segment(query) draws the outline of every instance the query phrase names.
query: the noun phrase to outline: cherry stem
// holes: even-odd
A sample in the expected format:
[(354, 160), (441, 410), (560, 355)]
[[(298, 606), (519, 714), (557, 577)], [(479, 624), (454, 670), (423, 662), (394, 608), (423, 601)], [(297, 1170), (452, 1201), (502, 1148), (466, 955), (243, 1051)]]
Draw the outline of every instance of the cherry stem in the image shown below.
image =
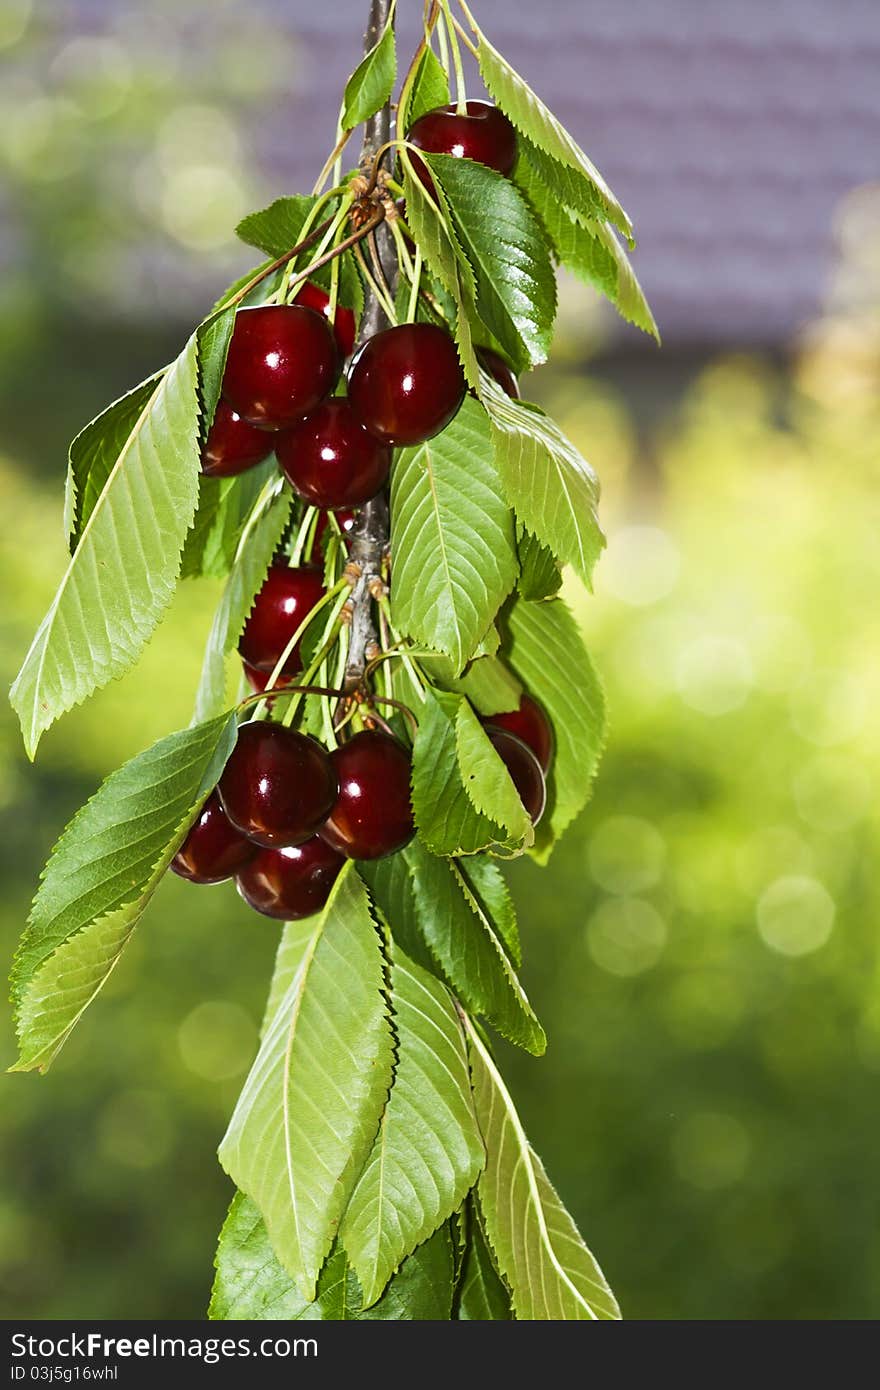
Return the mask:
[[(378, 644), (371, 588), (375, 580), (381, 578), (382, 559), (389, 542), (389, 512), (386, 489), (361, 508), (352, 533), (350, 559), (358, 568), (359, 575), (349, 602), (350, 611), (349, 642), (343, 686), (350, 693), (361, 687), (369, 655)], [(389, 101), (365, 123), (362, 151), (362, 165), (372, 165), (373, 188), (378, 184), (381, 157), (391, 137), (391, 109)], [(378, 228), (376, 236), (377, 254), (384, 271), (384, 278), (393, 290), (396, 281), (397, 267), (393, 238), (387, 227), (378, 225), (385, 219), (383, 210), (373, 227), (365, 224), (368, 232)], [(386, 315), (379, 297), (368, 281), (358, 340), (360, 345), (383, 328)], [(371, 0), (364, 46), (365, 54), (372, 49), (385, 29), (391, 10), (391, 0)]]
[(303, 269), (291, 277), (290, 284), (291, 288), (348, 250), (355, 246), (378, 227), (385, 219), (385, 210), (383, 206), (379, 205), (369, 219), (356, 231), (338, 243)]
[(450, 43), (456, 84), (457, 110), (457, 115), (465, 115), (467, 111), (467, 105), (465, 81), (461, 54), (448, 0), (441, 0), (441, 4), (444, 20)]
[(332, 225), (335, 218), (335, 213), (316, 227), (299, 243), (258, 272), (221, 307), (227, 308), (239, 304), (258, 284), (297, 257), (301, 252), (317, 242)]
[(241, 699), (236, 708), (243, 711), (265, 700), (269, 701), (284, 696), (292, 696), (296, 694), (311, 694), (331, 698), (337, 698), (345, 693), (341, 690), (323, 686), (286, 684), (283, 686), (275, 687), (266, 692), (256, 692)]
[(475, 58), (479, 59), (479, 50), (458, 20), (453, 16), (451, 16), (452, 22), (456, 31), (464, 44)]

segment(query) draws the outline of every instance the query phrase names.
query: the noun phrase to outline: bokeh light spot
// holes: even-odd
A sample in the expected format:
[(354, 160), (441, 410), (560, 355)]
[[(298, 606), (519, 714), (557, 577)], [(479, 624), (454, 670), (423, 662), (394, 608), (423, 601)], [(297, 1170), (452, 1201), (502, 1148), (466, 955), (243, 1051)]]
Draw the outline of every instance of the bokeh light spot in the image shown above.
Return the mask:
[(682, 698), (689, 707), (709, 716), (719, 716), (741, 707), (747, 699), (754, 682), (754, 671), (751, 658), (745, 645), (736, 639), (720, 636), (704, 636), (685, 647), (677, 663), (676, 675), (678, 688)]
[(757, 910), (757, 921), (759, 933), (768, 947), (782, 955), (796, 957), (808, 954), (818, 949), (826, 943), (832, 931), (835, 915), (835, 903), (828, 891), (817, 879), (804, 875), (792, 875), (779, 878), (767, 888), (758, 901)]
[(644, 819), (628, 816), (615, 816), (603, 821), (595, 831), (590, 842), (588, 855), (591, 874), (596, 883), (608, 892), (616, 894), (637, 894), (655, 885), (662, 875), (666, 856), (666, 847), (663, 838), (654, 826)]
[(191, 1072), (203, 1079), (212, 1082), (227, 1080), (244, 1072), (252, 1060), (257, 1036), (253, 1020), (239, 1005), (224, 1001), (208, 1001), (197, 1005), (182, 1022), (178, 1031), (178, 1045), (183, 1062)]
[(607, 550), (597, 571), (597, 589), (633, 606), (645, 606), (655, 603), (670, 593), (678, 578), (680, 566), (679, 552), (669, 535), (658, 526), (630, 525), (613, 532), (609, 538)]
[(588, 948), (595, 963), (608, 973), (623, 977), (635, 976), (653, 967), (662, 955), (667, 939), (666, 923), (653, 905), (642, 899), (626, 897), (606, 901), (594, 913), (587, 925), (587, 938)]

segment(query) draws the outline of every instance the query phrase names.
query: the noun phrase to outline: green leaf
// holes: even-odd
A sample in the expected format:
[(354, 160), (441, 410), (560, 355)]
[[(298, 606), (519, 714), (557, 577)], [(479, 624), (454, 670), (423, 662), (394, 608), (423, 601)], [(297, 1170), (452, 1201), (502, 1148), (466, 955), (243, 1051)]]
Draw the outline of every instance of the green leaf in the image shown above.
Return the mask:
[(536, 830), (535, 857), (542, 863), (548, 859), (554, 843), (587, 803), (606, 734), (605, 700), (602, 687), (574, 619), (563, 600), (555, 599), (541, 603), (515, 602), (506, 617), (507, 641), (506, 655), (523, 684), (547, 714), (554, 730), (555, 750), (547, 780), (548, 800), (546, 812)]
[[(390, 875), (385, 862), (361, 866), (375, 900), (396, 938), (406, 943), (419, 936), (427, 946), (434, 969), (439, 971), (455, 994), (471, 1012), (484, 1016), (504, 1037), (538, 1056), (546, 1047), (545, 1036), (493, 927), (461, 871), (453, 863), (430, 854), (417, 839), (395, 857), (394, 873)], [(401, 876), (397, 861), (404, 860), (409, 877)]]
[(458, 1209), (482, 1170), (485, 1155), (473, 1112), (467, 1057), (461, 1027), (447, 989), (395, 946), (392, 951), (391, 982), (396, 1054), (394, 1082), (374, 1146), (349, 1201), (338, 1233), (362, 1287), (367, 1307), (379, 1297), (400, 1262)]
[(546, 233), (512, 180), (477, 162), (448, 155), (425, 155), (424, 161), (441, 186), (452, 215), (460, 243), (475, 274), (477, 312), (517, 370), (546, 361), (551, 343), (557, 303), (556, 280)]
[(201, 324), (197, 331), (200, 374), (200, 395), (202, 408), (201, 437), (206, 438), (215, 414), (220, 397), (222, 381), (229, 346), (235, 322), (235, 310), (230, 308), (222, 312), (213, 314)]
[(456, 718), (456, 739), (459, 768), (465, 790), (476, 810), (504, 827), (509, 838), (527, 845), (533, 844), (534, 828), (505, 764), (496, 752), (483, 727), (467, 700), (460, 700)]
[(569, 189), (567, 196), (578, 199), (574, 206), (583, 205), (587, 211), (600, 211), (632, 241), (631, 222), (600, 173), (579, 146), (540, 99), (481, 33), (479, 40), (479, 64), (482, 77), (493, 99), (521, 133), (554, 162), (556, 177), (549, 182), (555, 187), (560, 180)]
[(401, 157), (408, 225), (422, 253), (426, 266), (452, 300), (456, 310), (455, 335), (457, 348), (467, 383), (478, 395), (481, 390), (481, 376), (474, 349), (471, 325), (478, 323), (475, 301), (476, 287), (473, 270), (458, 240), (442, 188), (435, 186), (436, 202), (432, 202), (421, 181), (413, 172), (411, 159), (405, 151)]
[(448, 78), (444, 68), (431, 48), (427, 47), (423, 50), (408, 96), (407, 102), (399, 114), (398, 129), (400, 133), (408, 133), (415, 121), (427, 112), (450, 103), (450, 94)]
[(453, 664), (447, 656), (433, 653), (419, 657), (419, 664), (432, 684), (446, 691), (465, 695), (478, 712), (484, 715), (514, 710), (518, 707), (521, 694), (521, 686), (518, 680), (500, 660), (490, 655), (474, 658), (461, 676), (455, 676)]
[(522, 964), (522, 955), (515, 907), (501, 869), (495, 860), (485, 855), (478, 855), (459, 862), (458, 868), (485, 919), (489, 922), (494, 932), (503, 942), (514, 964), (518, 967)]
[(453, 1264), (450, 1235), (444, 1226), (405, 1260), (381, 1299), (369, 1309), (363, 1311), (361, 1289), (340, 1245), (336, 1243), (319, 1276), (316, 1301), (306, 1302), (276, 1257), (257, 1207), (241, 1193), (235, 1194), (221, 1233), (215, 1262), (216, 1276), (208, 1315), (211, 1320), (447, 1320), (451, 1316)]
[(236, 234), (241, 241), (262, 251), (267, 257), (274, 259), (285, 254), (299, 242), (305, 222), (317, 202), (317, 198), (312, 195), (295, 195), (276, 199), (268, 206), (245, 216), (236, 227)]
[(228, 714), (207, 724), (168, 736), (115, 771), (66, 827), (46, 867), (13, 968), (11, 980), (21, 1058), (13, 1070), (47, 1069), (77, 1021), (110, 975), (157, 885), (210, 790), (215, 786), (235, 739), (235, 720)]
[(516, 1320), (574, 1320), (619, 1319), (620, 1311), (607, 1282), (546, 1175), (542, 1163), (529, 1144), (509, 1094), (490, 1055), (472, 1025), (468, 1024), (475, 1103), (487, 1153), (487, 1164), (477, 1186), (480, 1211), (495, 1262), (511, 1292), (512, 1305)]
[(590, 585), (593, 568), (605, 542), (597, 517), (599, 486), (595, 473), (555, 423), (537, 407), (511, 399), (484, 374), (483, 399), (490, 416), (497, 466), (507, 498), (521, 523), (552, 551), (561, 563), (572, 565), (585, 584)]
[(261, 513), (239, 546), (239, 552), (232, 566), (222, 598), (215, 615), (207, 642), (195, 707), (194, 721), (208, 718), (226, 704), (227, 657), (236, 646), (258, 591), (261, 587), (287, 521), (292, 496), (285, 490), (274, 497)]
[(517, 590), (523, 598), (529, 600), (540, 600), (556, 594), (562, 584), (562, 575), (553, 553), (525, 528), (519, 525), (517, 529), (517, 550), (520, 567), (520, 573), (517, 583)]
[(437, 855), (472, 854), (502, 841), (504, 834), (502, 827), (477, 811), (464, 786), (459, 762), (456, 726), (462, 697), (429, 690), (419, 716), (419, 726), (413, 748), (412, 797), (415, 820), (421, 837), (428, 848)]
[(622, 316), (660, 341), (657, 325), (628, 257), (614, 230), (603, 221), (580, 212), (570, 212), (562, 200), (557, 186), (548, 187), (527, 160), (521, 159), (517, 165), (516, 178), (541, 217), (553, 244), (557, 259), (583, 280), (595, 288), (614, 304)]
[(71, 555), (75, 550), (87, 522), (105, 486), (113, 467), (147, 404), (152, 399), (164, 370), (150, 377), (108, 407), (77, 434), (69, 447), (68, 490), (66, 508), (70, 513), (66, 530)]
[(28, 756), (33, 757), (43, 732), (61, 715), (134, 665), (174, 594), (184, 540), (196, 508), (199, 471), (199, 428), (196, 339), (195, 334), (143, 405), (94, 504), (76, 550), (9, 695), (19, 717)]
[(456, 1301), (456, 1315), (459, 1320), (510, 1320), (512, 1316), (509, 1294), (495, 1267), (481, 1227), (478, 1211), (474, 1203), (468, 1202), (469, 1215), (468, 1240), (462, 1273)]
[(488, 417), (477, 402), (466, 398), (456, 418), (437, 436), (416, 447), (400, 450), (392, 475), (391, 502), (391, 530), (395, 569), (392, 601), (393, 623), (417, 641), (449, 655), (458, 674), (470, 659), (515, 583), (517, 570), (513, 524), (493, 461)]
[(374, 115), (390, 98), (395, 83), (397, 66), (395, 38), (392, 11), (377, 43), (366, 55), (348, 80), (345, 88), (340, 123), (344, 130), (352, 129)]
[(265, 1221), (274, 1250), (306, 1300), (315, 1298), (317, 1280), (352, 1189), (372, 1147), (391, 1082), (392, 1046), (384, 993), (384, 960), (366, 891), (350, 863), (343, 867), (322, 913), (312, 920), (313, 933), (268, 1027), (219, 1150), (221, 1164), (239, 1188), (255, 1201)]
[(200, 476), (199, 499), (192, 527), (187, 536), (181, 563), (181, 578), (202, 576), (225, 578), (232, 567), (244, 525), (266, 484), (276, 476), (277, 464), (272, 454), (263, 463), (236, 477), (224, 478)]

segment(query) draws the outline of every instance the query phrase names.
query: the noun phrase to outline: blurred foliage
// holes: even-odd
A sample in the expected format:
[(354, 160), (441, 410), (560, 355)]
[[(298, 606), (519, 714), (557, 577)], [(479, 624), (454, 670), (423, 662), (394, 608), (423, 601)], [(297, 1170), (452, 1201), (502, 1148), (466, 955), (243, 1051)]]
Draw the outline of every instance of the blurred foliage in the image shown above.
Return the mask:
[[(505, 1048), (503, 1061), (533, 1140), (630, 1316), (653, 1318), (845, 1318), (873, 1316), (880, 1273), (875, 1187), (880, 1149), (880, 1016), (877, 938), (880, 625), (875, 597), (880, 576), (880, 337), (875, 190), (860, 190), (841, 211), (842, 264), (823, 320), (811, 326), (789, 364), (749, 357), (707, 361), (692, 380), (664, 365), (671, 396), (661, 411), (602, 369), (583, 375), (584, 342), (569, 331), (561, 343), (561, 368), (540, 373), (536, 389), (600, 471), (609, 544), (593, 599), (569, 588), (608, 688), (612, 730), (592, 804), (543, 871), (521, 862), (510, 870), (522, 918), (526, 985), (551, 1037), (547, 1059), (537, 1062)], [(248, 90), (239, 66), (208, 48), (183, 99), (180, 32), (162, 28), (161, 6), (132, 40), (141, 10), (119, 7), (115, 38), (60, 37), (27, 0), (0, 0), (0, 45), (24, 47), (31, 63), (1, 94), (0, 151), (23, 237), (0, 322), (3, 392), (0, 666), (11, 680), (64, 565), (61, 511), (65, 443), (86, 417), (173, 351), (183, 332), (141, 314), (153, 270), (139, 248), (171, 238), (200, 258), (228, 254), (167, 209), (168, 187), (198, 188), (212, 225), (228, 229), (238, 204), (173, 171), (188, 149), (216, 147), (219, 119), (235, 134), (235, 110), (266, 99), (276, 67), (268, 60)], [(48, 1075), (4, 1078), (0, 1122), (0, 1310), (8, 1317), (200, 1317), (206, 1307), (214, 1245), (230, 1190), (213, 1154), (254, 1049), (277, 930), (245, 909), (229, 886), (201, 890), (169, 878), (111, 981)], [(113, 766), (187, 719), (216, 586), (187, 584), (139, 669), (61, 722), (30, 769), (8, 709), (0, 722), (1, 952), (10, 957), (43, 859), (69, 816)], [(124, 252), (134, 287), (126, 323), (95, 324), (105, 286), (129, 283), (113, 259)], [(574, 287), (566, 293), (564, 326), (585, 321)], [(129, 203), (100, 194), (113, 168)], [(13, 1058), (12, 1031), (4, 1014), (0, 1061)], [(217, 187), (238, 167), (224, 156)]]

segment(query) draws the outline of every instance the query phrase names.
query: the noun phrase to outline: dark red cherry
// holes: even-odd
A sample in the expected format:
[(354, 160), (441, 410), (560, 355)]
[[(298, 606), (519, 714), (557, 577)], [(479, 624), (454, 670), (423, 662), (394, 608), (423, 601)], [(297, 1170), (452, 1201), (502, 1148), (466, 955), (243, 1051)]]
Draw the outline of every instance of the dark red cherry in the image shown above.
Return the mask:
[(278, 429), (290, 425), (310, 412), (332, 391), (339, 374), (339, 357), (331, 328), (323, 316), (302, 305), (266, 305), (238, 311), (229, 347), (223, 381), (223, 394), (237, 413), (247, 422), (269, 429)]
[(520, 399), (518, 380), (511, 367), (501, 355), (489, 348), (478, 348), (476, 354), (477, 358), (484, 369), (496, 382), (507, 395), (514, 399)]
[[(309, 562), (313, 565), (322, 565), (324, 558), (324, 544), (329, 526), (329, 512), (321, 511), (318, 516)], [(334, 509), (334, 515), (343, 535), (343, 543), (347, 550), (350, 549), (351, 535), (357, 516), (357, 511), (352, 509)]]
[[(354, 348), (356, 333), (355, 315), (351, 309), (337, 304), (335, 321), (332, 325), (336, 342), (341, 358), (345, 359), (350, 356)], [(312, 309), (321, 314), (330, 322), (330, 295), (313, 281), (306, 281), (295, 297), (295, 303)]]
[[(289, 642), (308, 614), (325, 594), (322, 571), (314, 566), (291, 567), (283, 563), (275, 563), (269, 569), (267, 577), (257, 595), (238, 645), (239, 654), (248, 665), (271, 672)], [(282, 668), (285, 675), (294, 676), (302, 669), (298, 642)]]
[(260, 850), (237, 877), (237, 889), (246, 903), (264, 915), (284, 920), (295, 920), (311, 916), (324, 906), (345, 859), (317, 835), (300, 845), (286, 848)]
[(326, 752), (317, 741), (275, 723), (252, 721), (239, 727), (237, 742), (218, 784), (218, 792), (225, 814), (239, 831), (257, 844), (277, 848), (301, 844), (311, 837), (326, 818), (335, 801), (337, 786), (336, 774)]
[(510, 174), (516, 161), (517, 151), (517, 138), (513, 125), (499, 109), (491, 103), (472, 99), (466, 103), (467, 114), (459, 115), (455, 104), (436, 108), (424, 114), (413, 125), (408, 136), (410, 142), (429, 153), (439, 153), (475, 160), (492, 168), (504, 175)]
[(296, 492), (310, 504), (325, 509), (356, 506), (369, 500), (379, 492), (386, 482), (391, 464), (391, 449), (363, 428), (346, 398), (336, 397), (325, 402), (303, 420), (276, 437), (275, 451), (282, 470)]
[(541, 766), (531, 748), (521, 739), (506, 730), (487, 727), (486, 732), (496, 751), (507, 768), (518, 794), (533, 824), (537, 824), (544, 812), (546, 801), (546, 787)]
[(544, 711), (531, 696), (523, 692), (518, 709), (508, 712), (490, 715), (483, 720), (487, 728), (503, 729), (515, 735), (529, 747), (539, 762), (543, 773), (547, 773), (553, 756), (553, 734), (551, 725)]
[(221, 399), (218, 403), (214, 418), (201, 454), (201, 472), (207, 476), (225, 477), (237, 475), (261, 462), (270, 451), (271, 445), (265, 432), (250, 424), (237, 414), (228, 402)]
[(357, 734), (330, 754), (339, 785), (339, 792), (330, 815), (319, 831), (320, 836), (341, 853), (356, 859), (377, 859), (393, 853), (407, 844), (415, 832), (410, 797), (411, 756), (408, 750), (395, 738), (380, 731), (368, 730)]
[(214, 884), (230, 878), (256, 854), (255, 846), (232, 825), (223, 810), (218, 796), (215, 790), (209, 796), (180, 849), (172, 860), (170, 867), (177, 874), (197, 884)]
[(464, 396), (466, 385), (453, 340), (445, 330), (432, 324), (416, 323), (393, 327), (370, 337), (356, 355), (349, 369), (348, 394), (353, 411), (364, 427), (384, 443), (401, 446), (418, 444), (441, 431), (457, 413)]

